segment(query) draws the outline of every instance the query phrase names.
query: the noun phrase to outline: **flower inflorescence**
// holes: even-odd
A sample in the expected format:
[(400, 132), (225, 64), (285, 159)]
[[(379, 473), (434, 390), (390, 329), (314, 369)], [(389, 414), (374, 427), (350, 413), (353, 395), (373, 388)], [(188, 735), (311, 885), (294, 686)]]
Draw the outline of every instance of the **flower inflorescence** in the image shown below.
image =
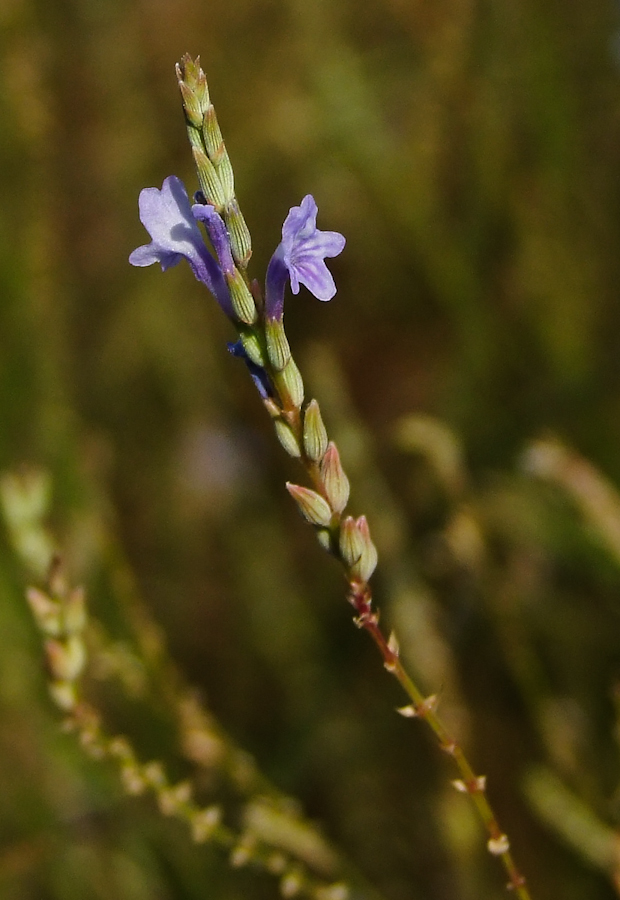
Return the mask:
[[(238, 331), (238, 339), (228, 345), (231, 354), (244, 360), (261, 397), (273, 419), (278, 440), (290, 456), (303, 460), (316, 490), (295, 485), (287, 485), (303, 516), (315, 527), (321, 545), (339, 557), (352, 579), (367, 581), (375, 567), (377, 556), (365, 519), (340, 521), (349, 497), (349, 483), (341, 464), (337, 447), (328, 438), (316, 399), (304, 405), (304, 382), (295, 363), (284, 328), (284, 300), (287, 283), (295, 295), (303, 284), (320, 301), (330, 301), (336, 294), (336, 283), (324, 260), (340, 255), (346, 243), (341, 233), (317, 229), (318, 208), (314, 196), (307, 194), (299, 205), (291, 208), (283, 223), (281, 239), (267, 266), (264, 295), (256, 282), (250, 282), (247, 272), (251, 243), (235, 196), (232, 172), (203, 73), (197, 61), (185, 56), (176, 68), (200, 187), (192, 204), (183, 183), (175, 176), (166, 177), (161, 188), (145, 188), (139, 198), (140, 217), (152, 241), (134, 250), (128, 259), (133, 266), (146, 266), (159, 262), (163, 271), (186, 259), (198, 281), (206, 286)], [(235, 226), (243, 222), (241, 245)]]
[[(394, 634), (387, 640), (379, 626), (379, 613), (373, 610), (369, 581), (377, 565), (377, 554), (365, 515), (355, 518), (345, 514), (351, 488), (335, 444), (329, 439), (316, 399), (305, 403), (304, 381), (295, 363), (284, 328), (284, 299), (287, 282), (295, 295), (303, 284), (318, 300), (329, 301), (336, 293), (336, 284), (324, 260), (341, 254), (346, 239), (338, 232), (320, 231), (316, 225), (318, 206), (310, 193), (288, 213), (282, 228), (282, 239), (270, 260), (266, 273), (264, 297), (257, 283), (249, 280), (247, 269), (251, 254), (251, 238), (235, 196), (233, 172), (199, 61), (186, 55), (176, 69), (200, 190), (191, 206), (184, 186), (174, 175), (164, 180), (161, 190), (147, 187), (140, 195), (140, 218), (151, 237), (151, 243), (138, 248), (129, 257), (133, 265), (144, 266), (159, 262), (164, 270), (186, 258), (196, 278), (208, 288), (237, 330), (238, 340), (228, 345), (232, 354), (244, 360), (266, 408), (272, 418), (278, 440), (288, 454), (302, 462), (313, 488), (287, 483), (288, 490), (306, 521), (314, 528), (321, 546), (341, 561), (349, 587), (348, 598), (355, 610), (355, 624), (366, 630), (381, 653), (385, 668), (397, 679), (413, 703), (399, 711), (404, 715), (426, 720), (442, 748), (452, 756), (462, 776), (458, 781), (471, 796), (489, 836), (488, 850), (501, 858), (517, 900), (529, 900), (530, 896), (524, 880), (513, 861), (509, 845), (486, 798), (484, 778), (475, 775), (460, 746), (450, 736), (436, 712), (436, 699), (425, 698), (403, 667)], [(207, 245), (196, 222), (204, 223), (211, 249)]]

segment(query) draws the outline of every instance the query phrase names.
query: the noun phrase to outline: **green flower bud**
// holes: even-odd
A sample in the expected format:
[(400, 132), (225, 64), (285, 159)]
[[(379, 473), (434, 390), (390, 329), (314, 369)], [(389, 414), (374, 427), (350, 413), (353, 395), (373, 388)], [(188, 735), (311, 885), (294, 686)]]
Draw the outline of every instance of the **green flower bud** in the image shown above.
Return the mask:
[(160, 790), (157, 796), (158, 804), (160, 811), (163, 815), (170, 816), (177, 814), (186, 807), (191, 800), (192, 792), (190, 781), (185, 780), (175, 785)]
[(53, 679), (57, 681), (74, 681), (80, 674), (84, 666), (86, 659), (85, 649), (82, 640), (74, 634), (65, 641), (51, 639), (46, 642), (45, 647), (48, 663)]
[(342, 559), (348, 569), (355, 565), (360, 560), (364, 547), (364, 540), (358, 528), (357, 523), (353, 517), (349, 516), (342, 520), (339, 537), (339, 546)]
[(147, 784), (148, 784), (157, 790), (164, 788), (167, 783), (167, 781), (162, 762), (155, 760), (145, 764), (142, 768), (142, 775)]
[(234, 176), (231, 162), (226, 151), (225, 151), (219, 162), (215, 164), (217, 173), (221, 184), (226, 205), (235, 200), (234, 187)]
[(334, 443), (330, 442), (325, 453), (320, 466), (320, 472), (326, 495), (334, 511), (341, 514), (346, 506), (349, 498), (350, 488), (349, 482), (341, 464), (338, 450)]
[(27, 600), (38, 626), (44, 634), (53, 637), (58, 636), (62, 632), (61, 615), (61, 606), (57, 601), (53, 600), (40, 590), (36, 588), (29, 588), (26, 593)]
[(332, 513), (328, 503), (321, 495), (314, 491), (301, 486), (292, 484), (287, 482), (286, 487), (289, 492), (296, 502), (303, 516), (310, 524), (326, 528), (330, 525)]
[(283, 370), (274, 374), (274, 383), (284, 405), (290, 405), (297, 409), (300, 408), (304, 398), (304, 387), (302, 377), (292, 357)]
[(197, 129), (201, 128), (203, 121), (203, 111), (201, 107), (200, 100), (194, 91), (179, 77), (180, 71), (177, 65), (177, 74), (179, 86), (181, 93), (183, 106), (188, 124)]
[(273, 367), (278, 371), (283, 370), (291, 358), (291, 353), (289, 344), (284, 329), (283, 321), (277, 319), (267, 318), (265, 321), (265, 331), (268, 357)]
[(249, 359), (255, 364), (263, 368), (266, 366), (266, 356), (264, 350), (263, 344), (259, 335), (251, 328), (241, 326), (239, 329), (239, 335), (244, 349)]
[(123, 764), (120, 769), (120, 777), (122, 785), (126, 792), (133, 796), (137, 796), (145, 792), (147, 785), (143, 777), (140, 767), (131, 761), (123, 762)]
[(117, 736), (111, 740), (108, 746), (108, 752), (111, 757), (125, 761), (135, 761), (134, 753), (131, 746), (126, 738), (122, 736)]
[(291, 868), (283, 874), (279, 882), (279, 887), (280, 895), (285, 898), (295, 897), (300, 894), (304, 884), (302, 873), (295, 868)]
[(215, 109), (212, 104), (206, 111), (204, 118), (203, 129), (203, 134), (206, 151), (209, 157), (217, 168), (226, 152), (222, 135), (216, 115)]
[(220, 180), (213, 164), (203, 150), (197, 146), (193, 146), (192, 151), (197, 171), (198, 180), (202, 191), (208, 203), (214, 206), (218, 212), (222, 213), (225, 202), (225, 197)]
[(55, 704), (61, 709), (66, 712), (72, 710), (77, 705), (77, 694), (75, 684), (71, 682), (63, 681), (55, 681), (49, 684), (49, 692)]
[(186, 88), (195, 96), (197, 103), (203, 114), (210, 105), (210, 101), (207, 83), (205, 74), (200, 65), (200, 57), (198, 56), (194, 61), (189, 54), (184, 54), (180, 63), (175, 66), (176, 74), (180, 86), (183, 82)]
[(316, 400), (311, 400), (304, 413), (303, 436), (304, 447), (307, 457), (314, 462), (320, 462), (324, 455), (328, 445), (328, 436), (322, 418), (319, 406)]
[(222, 816), (222, 811), (219, 806), (213, 805), (206, 808), (196, 810), (191, 813), (190, 822), (193, 840), (197, 843), (202, 843), (208, 840), (213, 834), (221, 822)]
[(224, 219), (230, 238), (233, 257), (236, 263), (243, 269), (247, 268), (250, 258), (252, 254), (250, 233), (244, 218), (239, 208), (237, 201), (233, 198), (226, 206), (223, 212)]
[(333, 552), (332, 538), (332, 534), (330, 530), (326, 528), (319, 528), (316, 532), (318, 541), (324, 550), (329, 553)]
[(360, 516), (355, 523), (357, 532), (361, 539), (362, 545), (362, 551), (357, 561), (351, 564), (350, 569), (350, 575), (365, 584), (372, 575), (377, 565), (378, 559), (378, 555), (377, 550), (371, 539), (368, 524), (365, 516)]
[(258, 315), (253, 297), (244, 279), (239, 270), (235, 269), (232, 275), (225, 274), (225, 278), (229, 288), (233, 309), (238, 319), (245, 324), (251, 325), (256, 322)]
[(301, 449), (294, 433), (290, 425), (282, 418), (274, 419), (274, 425), (277, 437), (280, 443), (285, 450), (291, 457), (298, 458), (301, 456)]

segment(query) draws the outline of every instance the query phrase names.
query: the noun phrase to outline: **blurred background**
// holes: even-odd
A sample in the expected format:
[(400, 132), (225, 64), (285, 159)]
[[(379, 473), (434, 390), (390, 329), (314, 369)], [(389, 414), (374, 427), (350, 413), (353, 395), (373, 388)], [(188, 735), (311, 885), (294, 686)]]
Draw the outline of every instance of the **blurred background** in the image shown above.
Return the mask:
[[(368, 514), (382, 562), (373, 582), (384, 620), (400, 634), (403, 655), (427, 691), (440, 693), (442, 713), (488, 782), (490, 796), (536, 898), (609, 900), (620, 893), (620, 503), (613, 485), (620, 485), (620, 8), (610, 0), (253, 0), (2, 0), (0, 15), (0, 469), (5, 472), (48, 471), (53, 488), (50, 523), (74, 581), (84, 584), (110, 653), (88, 678), (113, 731), (131, 734), (144, 758), (164, 758), (183, 770), (165, 700), (129, 676), (141, 662), (132, 603), (144, 603), (182, 677), (271, 782), (300, 801), (306, 814), (385, 900), (469, 900), (504, 896), (504, 877), (466, 800), (449, 785), (455, 774), (422, 726), (393, 715), (405, 700), (383, 671), (372, 644), (352, 624), (340, 571), (320, 550), (282, 487), (301, 476), (278, 446), (245, 369), (225, 351), (232, 329), (188, 268), (132, 270), (126, 257), (147, 238), (137, 216), (138, 191), (175, 173), (196, 189), (174, 71), (182, 53), (200, 54), (236, 174), (237, 193), (255, 242), (251, 274), (261, 280), (288, 209), (311, 192), (319, 204), (319, 227), (346, 234), (347, 250), (331, 264), (339, 291), (328, 305), (303, 292), (286, 300), (286, 328), (311, 396), (316, 396), (352, 479), (351, 512)], [(0, 895), (8, 900), (180, 900), (277, 897), (277, 880), (258, 871), (232, 869), (221, 850), (192, 845), (182, 824), (160, 818), (152, 801), (125, 797), (112, 767), (88, 758), (60, 725), (47, 693), (41, 643), (22, 593), (33, 574), (25, 570), (3, 525), (0, 547)]]

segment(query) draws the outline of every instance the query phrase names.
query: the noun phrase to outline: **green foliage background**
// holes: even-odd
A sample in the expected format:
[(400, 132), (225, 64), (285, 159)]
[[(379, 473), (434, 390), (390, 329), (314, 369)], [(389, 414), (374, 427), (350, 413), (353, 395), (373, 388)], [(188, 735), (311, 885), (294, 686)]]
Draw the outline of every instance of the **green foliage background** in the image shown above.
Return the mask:
[[(530, 479), (517, 465), (525, 445), (546, 431), (556, 434), (620, 484), (620, 193), (620, 11), (608, 0), (263, 0), (3, 0), (0, 15), (0, 469), (45, 466), (55, 483), (52, 524), (75, 579), (86, 584), (93, 610), (118, 641), (127, 637), (126, 596), (140, 593), (164, 632), (174, 658), (225, 727), (282, 789), (300, 798), (307, 812), (389, 900), (502, 897), (502, 880), (466, 803), (449, 785), (452, 772), (424, 730), (392, 713), (402, 701), (364, 637), (351, 627), (339, 571), (320, 554), (281, 486), (297, 473), (275, 442), (244, 368), (225, 352), (231, 329), (187, 268), (137, 271), (126, 258), (146, 238), (137, 217), (137, 193), (174, 172), (195, 187), (173, 67), (184, 52), (200, 53), (236, 174), (237, 192), (255, 243), (251, 274), (261, 279), (288, 209), (311, 191), (320, 206), (319, 226), (346, 234), (347, 250), (333, 265), (339, 294), (326, 306), (303, 293), (286, 301), (288, 337), (351, 473), (354, 513), (368, 512), (384, 563), (376, 579), (377, 602), (400, 630), (403, 651), (428, 689), (444, 694), (447, 712), (481, 771), (536, 898), (612, 898), (613, 878), (546, 824), (527, 784), (534, 764), (552, 768), (599, 822), (620, 829), (617, 685), (620, 674), (620, 558), (563, 489)], [(126, 799), (109, 768), (90, 760), (61, 731), (46, 692), (40, 642), (22, 597), (26, 577), (4, 533), (0, 547), (0, 893), (7, 900), (276, 897), (278, 885), (268, 876), (232, 870), (216, 849), (192, 846), (181, 825), (161, 819), (147, 800)], [(440, 417), (463, 443), (465, 482), (454, 491), (423, 458), (403, 453), (393, 436), (400, 417), (416, 412)], [(155, 705), (147, 726), (110, 695), (105, 701), (117, 728), (137, 728), (145, 758), (173, 754), (165, 710)], [(459, 512), (472, 518), (474, 550), (460, 559), (449, 551), (450, 526)]]

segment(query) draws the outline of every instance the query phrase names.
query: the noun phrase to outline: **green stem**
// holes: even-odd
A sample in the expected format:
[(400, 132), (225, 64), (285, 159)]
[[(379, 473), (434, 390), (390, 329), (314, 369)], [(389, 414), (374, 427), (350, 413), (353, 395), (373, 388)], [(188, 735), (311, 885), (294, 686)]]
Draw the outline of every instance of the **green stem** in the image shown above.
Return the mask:
[(382, 655), (386, 670), (394, 675), (412, 702), (412, 706), (407, 708), (405, 715), (425, 719), (437, 738), (441, 749), (453, 758), (462, 777), (462, 782), (456, 782), (455, 787), (469, 794), (489, 836), (487, 847), (492, 854), (500, 858), (508, 875), (508, 888), (514, 891), (518, 900), (532, 900), (524, 877), (520, 872), (511, 853), (508, 838), (501, 829), (486, 795), (485, 778), (476, 775), (462, 748), (453, 738), (436, 712), (436, 697), (425, 697), (403, 666), (398, 653), (380, 629), (378, 614), (372, 610), (372, 596), (369, 586), (351, 583), (349, 599), (358, 615), (354, 623), (369, 634)]

